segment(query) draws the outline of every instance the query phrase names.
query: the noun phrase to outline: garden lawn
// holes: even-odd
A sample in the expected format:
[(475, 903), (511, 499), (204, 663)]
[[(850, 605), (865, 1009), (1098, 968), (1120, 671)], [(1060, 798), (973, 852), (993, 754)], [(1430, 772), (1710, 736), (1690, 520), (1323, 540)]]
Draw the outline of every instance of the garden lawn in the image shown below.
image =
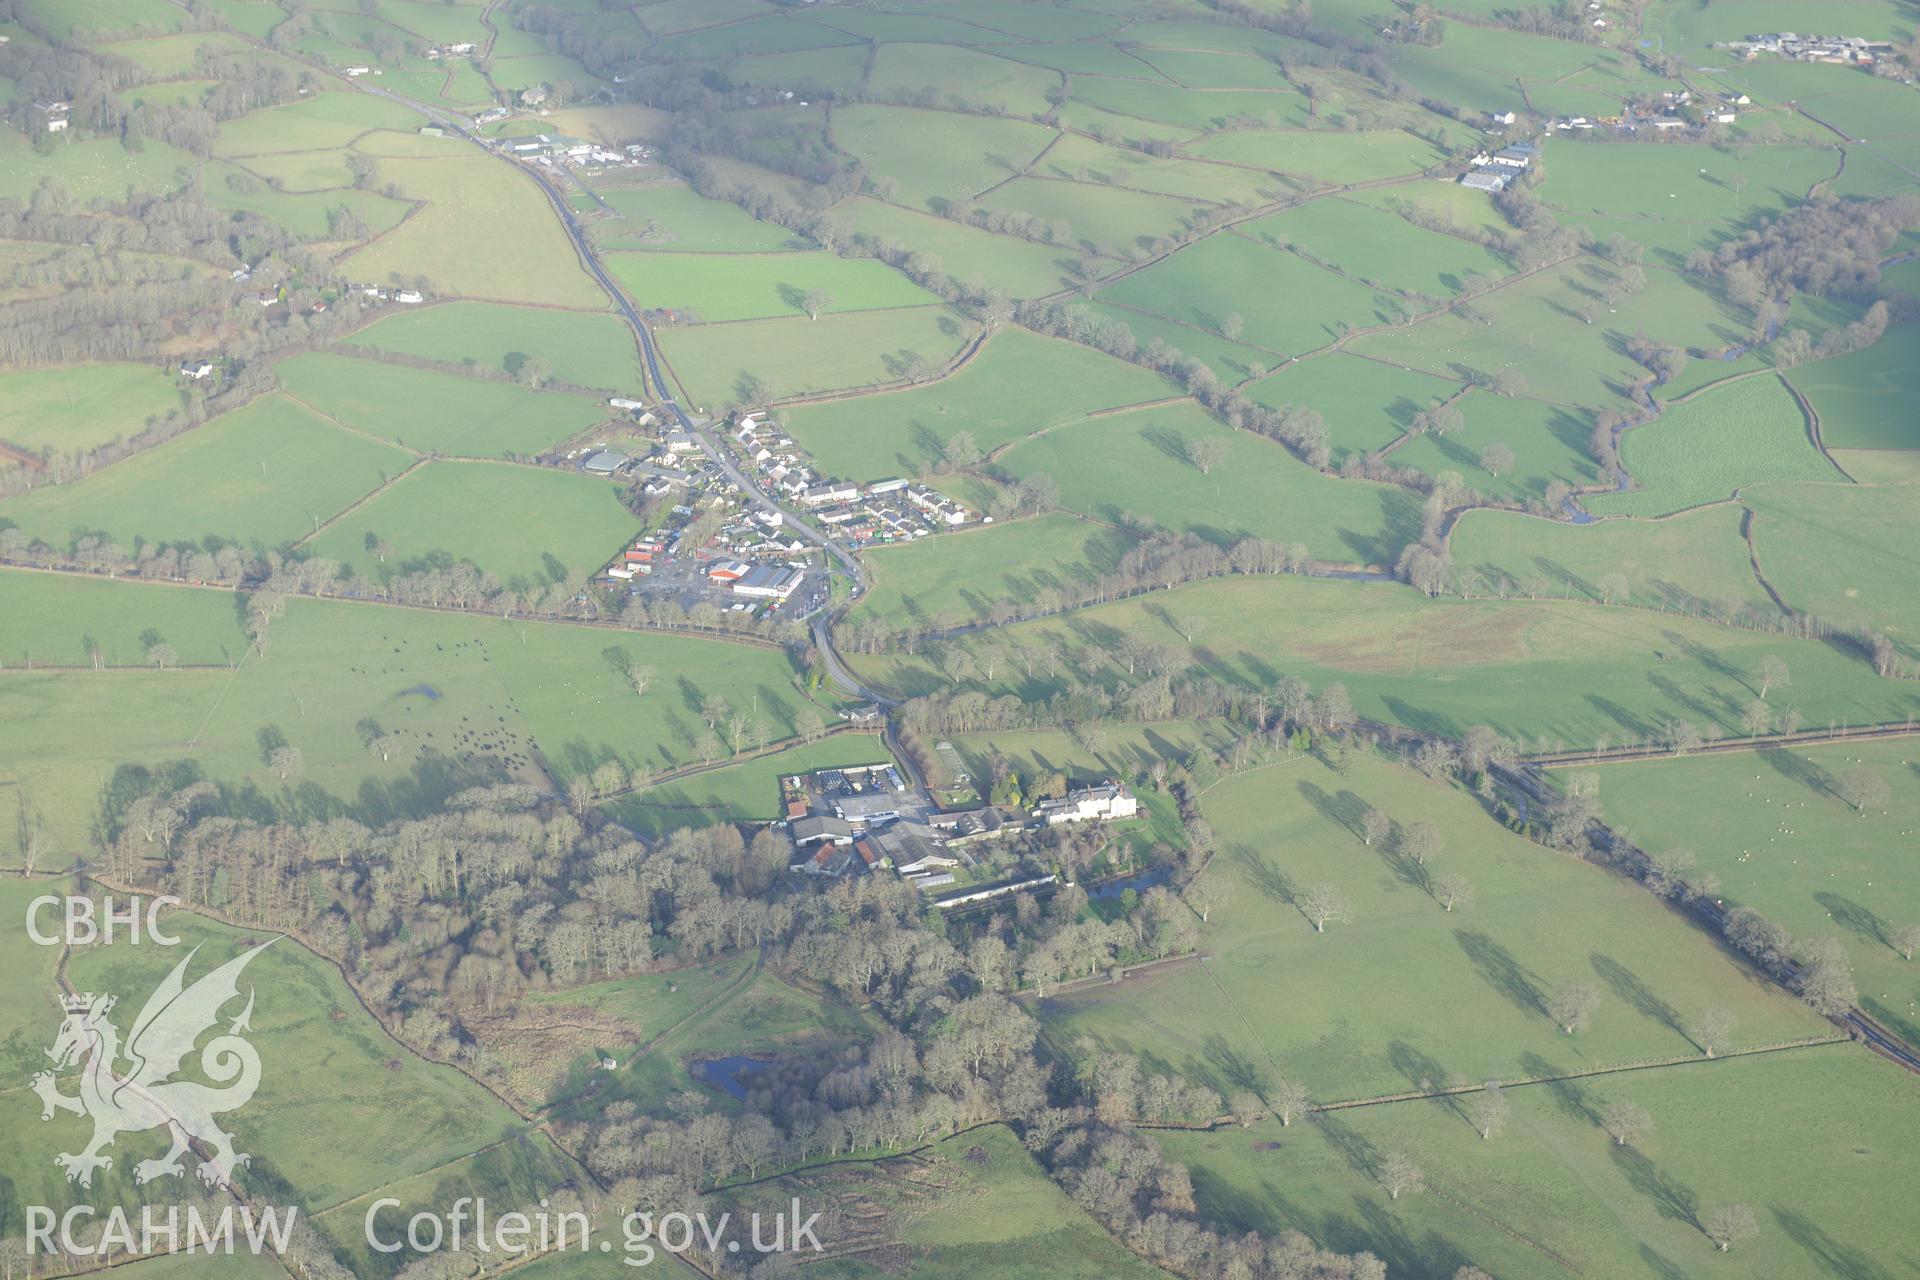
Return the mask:
[(938, 299), (876, 259), (843, 259), (823, 251), (772, 254), (681, 254), (658, 252), (608, 255), (607, 266), (628, 294), (646, 307), (675, 310), (700, 321), (717, 322), (806, 315), (809, 296), (817, 291), (824, 300), (821, 314), (926, 305)]
[[(991, 643), (1059, 647), (1065, 670), (1106, 653), (1123, 635), (1156, 646), (1191, 645), (1194, 658), (1224, 680), (1265, 691), (1280, 674), (1303, 677), (1317, 689), (1332, 680), (1346, 683), (1361, 717), (1454, 737), (1481, 723), (1529, 744), (1657, 741), (1669, 719), (1688, 719), (1710, 737), (1743, 735), (1739, 715), (1753, 698), (1759, 661), (1770, 653), (1784, 658), (1795, 670), (1795, 701), (1808, 723), (1897, 721), (1920, 711), (1920, 694), (1909, 683), (1881, 680), (1859, 656), (1820, 642), (1794, 640), (1641, 611), (1562, 602), (1427, 600), (1409, 588), (1387, 584), (1237, 576), (999, 630)], [(860, 673), (887, 689), (917, 694), (950, 684), (932, 669), (946, 648), (937, 644), (920, 657), (848, 658)], [(992, 689), (1014, 688), (1030, 699), (1048, 697), (1059, 685), (1003, 667)], [(1087, 678), (1117, 687), (1124, 669), (1095, 661)]]
[(1802, 412), (1788, 390), (1775, 378), (1763, 375), (1711, 390), (1668, 408), (1659, 420), (1625, 433), (1621, 448), (1621, 462), (1638, 486), (1627, 493), (1594, 495), (1585, 504), (1596, 514), (1661, 515), (1724, 499), (1747, 484), (1766, 480), (1843, 478), (1812, 444)]
[(939, 369), (958, 354), (971, 336), (972, 324), (945, 307), (934, 306), (904, 310), (828, 315), (817, 321), (794, 317), (660, 330), (657, 339), (673, 373), (699, 407), (717, 409), (739, 397), (742, 375), (753, 375), (770, 384), (777, 398), (827, 391), (874, 386), (904, 377), (910, 356), (917, 354)]
[(1743, 511), (1730, 505), (1698, 509), (1661, 520), (1606, 520), (1587, 525), (1574, 525), (1519, 513), (1490, 510), (1469, 511), (1454, 527), (1450, 541), (1459, 580), (1477, 574), (1478, 582), (1468, 587), (1469, 594), (1545, 595), (1601, 600), (1603, 580), (1618, 574), (1628, 589), (1622, 601), (1687, 613), (1718, 612), (1729, 602), (1777, 613), (1753, 575), (1742, 533)]
[(893, 629), (920, 629), (985, 619), (999, 603), (1022, 605), (1043, 600), (1049, 591), (1070, 595), (1082, 579), (1111, 571), (1134, 540), (1121, 531), (1058, 513), (868, 549), (863, 554), (874, 584), (851, 616), (855, 623), (868, 620)]
[[(1119, 524), (1127, 514), (1144, 516), (1167, 529), (1192, 532), (1222, 547), (1248, 536), (1304, 545), (1311, 557), (1330, 562), (1391, 565), (1404, 544), (1419, 537), (1418, 497), (1404, 488), (1330, 477), (1301, 463), (1278, 444), (1261, 436), (1225, 427), (1190, 400), (1069, 425), (1012, 449), (999, 465), (1017, 479), (1044, 472), (1058, 482), (1061, 505), (1093, 518)], [(1220, 448), (1224, 458), (1204, 474), (1192, 460), (1194, 449)]]
[[(1756, 979), (1708, 937), (1638, 886), (1596, 867), (1555, 855), (1496, 826), (1467, 794), (1363, 755), (1344, 776), (1311, 755), (1228, 779), (1207, 792), (1201, 807), (1220, 849), (1205, 873), (1222, 903), (1202, 930), (1206, 963), (1158, 970), (1131, 987), (1097, 987), (1056, 997), (1041, 1007), (1047, 1039), (1062, 1047), (1088, 1035), (1104, 1050), (1148, 1051), (1159, 1064), (1228, 1093), (1284, 1074), (1320, 1102), (1355, 1100), (1461, 1083), (1538, 1078), (1610, 1066), (1699, 1057), (1686, 1025), (1705, 1007), (1723, 1006), (1738, 1018), (1737, 1047), (1833, 1035), (1830, 1026), (1779, 988)], [(1554, 992), (1573, 981), (1591, 983), (1601, 996), (1588, 1030), (1568, 1037), (1547, 1013)], [(1317, 932), (1296, 904), (1319, 884), (1331, 884), (1346, 898), (1351, 918)], [(1424, 869), (1398, 850), (1399, 835), (1415, 820), (1433, 824), (1445, 847)], [(1474, 903), (1446, 912), (1429, 890), (1429, 876), (1462, 875), (1474, 889)], [(1358, 819), (1371, 807), (1385, 812), (1395, 829), (1370, 846), (1363, 844)]]
[(388, 439), (416, 452), (474, 457), (533, 455), (605, 418), (608, 411), (596, 400), (566, 393), (534, 391), (514, 383), (429, 371), (326, 353), (307, 353), (277, 365), (283, 387), (296, 398), (353, 429)]
[(1762, 572), (1793, 608), (1835, 623), (1863, 625), (1886, 634), (1911, 653), (1920, 648), (1920, 554), (1920, 496), (1912, 487), (1768, 482), (1743, 491), (1743, 502), (1753, 513), (1752, 537)]
[(0, 440), (32, 453), (51, 449), (55, 454), (84, 451), (140, 431), (149, 419), (181, 406), (179, 387), (166, 370), (140, 364), (85, 365), (0, 374)]
[(1242, 317), (1242, 341), (1293, 357), (1330, 344), (1349, 326), (1361, 327), (1399, 320), (1407, 309), (1402, 301), (1346, 279), (1295, 254), (1263, 245), (1236, 234), (1217, 234), (1102, 290), (1101, 299), (1141, 308), (1227, 336), (1233, 315)]
[(182, 436), (107, 467), (74, 484), (44, 487), (0, 504), (0, 515), (53, 545), (64, 546), (81, 534), (100, 534), (130, 548), (136, 539), (169, 543), (198, 542), (209, 536), (272, 547), (295, 539), (381, 485), (412, 461), (403, 451), (335, 427), (285, 397), (274, 394), (214, 420)]
[[(640, 521), (622, 506), (616, 488), (604, 479), (569, 471), (478, 462), (441, 461), (421, 466), (305, 544), (315, 555), (336, 561), (369, 579), (421, 571), (441, 562), (470, 562), (510, 587), (536, 593), (555, 581), (580, 580), (598, 570), (638, 532)], [(367, 545), (382, 541), (389, 547), (384, 564)]]
[(867, 480), (914, 472), (939, 458), (943, 447), (964, 430), (984, 452), (1081, 419), (1096, 411), (1167, 398), (1174, 389), (1157, 375), (1075, 343), (1045, 337), (1014, 326), (1003, 326), (989, 338), (980, 353), (954, 376), (925, 387), (787, 410), (783, 424), (814, 457), (824, 474)]
[(355, 333), (342, 344), (449, 363), (471, 363), (512, 372), (516, 356), (536, 356), (550, 361), (554, 378), (577, 385), (630, 392), (645, 383), (632, 331), (616, 316), (480, 303), (457, 302), (418, 309), (394, 311)]
[[(1864, 1009), (1920, 1048), (1920, 951), (1911, 962), (1892, 947), (1894, 930), (1920, 922), (1920, 885), (1906, 872), (1920, 819), (1920, 741), (1911, 739), (1798, 747), (1607, 767), (1601, 795), (1610, 821), (1630, 828), (1637, 843), (1653, 853), (1682, 848), (1695, 852), (1699, 871), (1717, 873), (1727, 905), (1750, 906), (1790, 930), (1797, 939), (1836, 938), (1847, 947)], [(1861, 815), (1836, 794), (1841, 776), (1863, 766), (1888, 785), (1890, 801)], [(1770, 690), (1770, 702), (1782, 707), (1798, 702), (1796, 687)]]

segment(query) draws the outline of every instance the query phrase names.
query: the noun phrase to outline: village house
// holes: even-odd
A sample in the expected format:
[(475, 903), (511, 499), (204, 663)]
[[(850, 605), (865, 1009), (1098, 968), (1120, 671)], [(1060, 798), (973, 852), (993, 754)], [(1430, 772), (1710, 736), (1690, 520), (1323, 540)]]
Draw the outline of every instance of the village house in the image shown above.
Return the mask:
[(32, 102), (31, 115), (33, 126), (42, 133), (51, 134), (65, 132), (70, 128), (71, 104), (64, 101), (40, 99)]
[(193, 380), (203, 380), (212, 376), (214, 372), (214, 365), (209, 361), (201, 359), (183, 361), (179, 368), (180, 376)]
[(1049, 826), (1082, 821), (1108, 821), (1134, 817), (1139, 811), (1138, 799), (1125, 787), (1114, 781), (1095, 787), (1072, 790), (1063, 799), (1043, 801), (1033, 812)]

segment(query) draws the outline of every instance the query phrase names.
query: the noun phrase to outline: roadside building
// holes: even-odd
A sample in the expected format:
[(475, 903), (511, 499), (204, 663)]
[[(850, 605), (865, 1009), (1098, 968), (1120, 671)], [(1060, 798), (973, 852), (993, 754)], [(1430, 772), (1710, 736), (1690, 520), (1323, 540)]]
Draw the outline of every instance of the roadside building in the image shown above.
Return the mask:
[(1112, 782), (1098, 786), (1074, 790), (1061, 799), (1044, 801), (1034, 810), (1035, 816), (1049, 825), (1083, 821), (1109, 821), (1135, 817), (1139, 811), (1138, 799), (1125, 787)]

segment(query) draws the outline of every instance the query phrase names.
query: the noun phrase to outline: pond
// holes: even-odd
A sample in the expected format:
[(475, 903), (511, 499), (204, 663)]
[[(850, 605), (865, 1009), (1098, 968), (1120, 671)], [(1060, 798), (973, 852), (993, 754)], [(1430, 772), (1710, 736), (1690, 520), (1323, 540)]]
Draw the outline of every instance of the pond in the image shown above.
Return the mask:
[(1129, 889), (1142, 892), (1149, 888), (1164, 884), (1171, 878), (1171, 868), (1163, 866), (1150, 869), (1089, 887), (1088, 892), (1089, 898), (1095, 900), (1118, 899)]
[(744, 1101), (747, 1097), (746, 1076), (768, 1069), (774, 1065), (774, 1059), (749, 1055), (733, 1055), (725, 1057), (694, 1062), (688, 1065), (689, 1074), (700, 1083), (720, 1090), (737, 1100)]

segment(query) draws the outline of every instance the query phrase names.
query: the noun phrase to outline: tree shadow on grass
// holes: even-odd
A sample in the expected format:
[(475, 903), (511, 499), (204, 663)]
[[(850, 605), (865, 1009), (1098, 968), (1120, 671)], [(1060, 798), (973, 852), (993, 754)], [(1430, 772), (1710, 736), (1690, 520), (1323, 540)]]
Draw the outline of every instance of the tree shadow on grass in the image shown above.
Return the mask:
[(1693, 1190), (1659, 1169), (1650, 1158), (1633, 1147), (1614, 1143), (1609, 1146), (1609, 1156), (1633, 1189), (1651, 1201), (1662, 1216), (1699, 1228), (1699, 1201)]
[(1658, 1022), (1673, 1032), (1689, 1039), (1677, 1011), (1648, 987), (1638, 975), (1612, 958), (1596, 952), (1590, 955), (1590, 963), (1594, 971), (1611, 991), (1642, 1016)]
[(1522, 1056), (1519, 1065), (1524, 1078), (1545, 1080), (1542, 1086), (1554, 1100), (1557, 1107), (1569, 1118), (1588, 1124), (1598, 1125), (1600, 1117), (1585, 1087), (1580, 1081), (1571, 1079), (1552, 1079), (1563, 1070), (1533, 1052)]
[(1545, 1017), (1547, 1013), (1546, 997), (1537, 980), (1507, 949), (1485, 933), (1475, 930), (1455, 930), (1456, 941), (1485, 982), (1523, 1012)]
[(1823, 891), (1813, 894), (1815, 901), (1827, 911), (1838, 925), (1867, 940), (1885, 946), (1891, 946), (1884, 921), (1871, 909), (1838, 894)]
[(1787, 1236), (1813, 1256), (1826, 1273), (1844, 1280), (1891, 1280), (1892, 1274), (1862, 1251), (1837, 1238), (1799, 1213), (1777, 1205), (1772, 1208), (1773, 1216)]

